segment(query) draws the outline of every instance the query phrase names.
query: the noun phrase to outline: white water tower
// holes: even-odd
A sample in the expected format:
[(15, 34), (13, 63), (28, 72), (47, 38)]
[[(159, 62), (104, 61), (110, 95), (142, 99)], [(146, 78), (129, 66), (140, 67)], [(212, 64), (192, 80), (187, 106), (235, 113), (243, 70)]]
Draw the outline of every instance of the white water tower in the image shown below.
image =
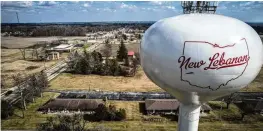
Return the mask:
[[(179, 111), (179, 122), (178, 131), (197, 131), (199, 121), (201, 105), (206, 102), (232, 93), (238, 91), (248, 85), (257, 75), (261, 69), (263, 52), (261, 39), (254, 29), (245, 23), (237, 19), (220, 15), (206, 13), (202, 14), (206, 9), (201, 9), (196, 7), (192, 10), (197, 10), (197, 13), (180, 15), (175, 17), (167, 18), (160, 20), (147, 29), (143, 37), (140, 47), (140, 56), (143, 69), (147, 76), (157, 85), (177, 98), (181, 103)], [(185, 12), (192, 12), (191, 9), (186, 9)]]

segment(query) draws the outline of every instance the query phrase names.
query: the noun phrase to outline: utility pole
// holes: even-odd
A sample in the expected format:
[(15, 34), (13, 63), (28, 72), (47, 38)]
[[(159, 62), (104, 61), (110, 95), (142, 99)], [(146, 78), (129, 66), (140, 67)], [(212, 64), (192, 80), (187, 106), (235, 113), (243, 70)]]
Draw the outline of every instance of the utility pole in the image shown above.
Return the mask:
[(19, 21), (18, 12), (16, 12), (17, 20), (19, 24), (20, 22)]

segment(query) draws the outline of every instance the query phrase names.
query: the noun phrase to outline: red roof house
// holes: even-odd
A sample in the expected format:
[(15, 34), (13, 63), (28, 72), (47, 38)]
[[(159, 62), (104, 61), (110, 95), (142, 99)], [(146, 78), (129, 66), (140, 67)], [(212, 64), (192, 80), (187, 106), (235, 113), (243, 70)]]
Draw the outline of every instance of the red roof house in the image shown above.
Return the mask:
[(134, 51), (128, 51), (128, 56), (133, 56), (134, 55)]

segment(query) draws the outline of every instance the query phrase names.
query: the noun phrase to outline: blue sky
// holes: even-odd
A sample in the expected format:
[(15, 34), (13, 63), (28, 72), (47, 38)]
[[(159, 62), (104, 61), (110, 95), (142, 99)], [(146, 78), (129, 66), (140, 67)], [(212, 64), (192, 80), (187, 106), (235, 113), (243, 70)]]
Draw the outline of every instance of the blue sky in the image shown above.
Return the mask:
[[(170, 2), (159, 1), (135, 2), (120, 2), (122, 1), (114, 2), (103, 2), (95, 1), (97, 2), (87, 1), (62, 2), (50, 1), (46, 2), (46, 1), (37, 2), (25, 1), (15, 2), (9, 1), (1, 2), (1, 23), (16, 23), (17, 21), (15, 12), (19, 12), (19, 18), (21, 23), (58, 22), (83, 22), (106, 21), (154, 21), (159, 20), (163, 18), (174, 16), (182, 14), (182, 9), (180, 1)], [(252, 1), (248, 2), (245, 1), (241, 2), (220, 2), (217, 10), (217, 14), (221, 14), (237, 18), (243, 21), (250, 22), (263, 22), (263, 1), (259, 2), (254, 2)]]

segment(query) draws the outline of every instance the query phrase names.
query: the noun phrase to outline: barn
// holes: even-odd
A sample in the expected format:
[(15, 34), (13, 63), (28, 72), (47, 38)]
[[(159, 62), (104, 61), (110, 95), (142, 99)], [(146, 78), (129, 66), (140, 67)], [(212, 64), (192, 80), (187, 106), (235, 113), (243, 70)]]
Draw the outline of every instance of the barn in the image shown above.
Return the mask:
[(56, 98), (58, 99), (52, 99), (38, 109), (38, 111), (46, 112), (53, 113), (51, 112), (69, 111), (78, 111), (88, 113), (94, 113), (95, 109), (101, 104), (105, 104), (104, 103), (101, 99), (62, 99)]
[[(178, 100), (174, 99), (146, 99), (145, 102), (145, 109), (148, 115), (161, 114), (177, 114), (179, 113), (179, 109), (180, 103)], [(210, 112), (212, 109), (209, 105), (205, 104), (204, 103), (201, 107), (200, 112), (203, 113), (210, 113)]]

